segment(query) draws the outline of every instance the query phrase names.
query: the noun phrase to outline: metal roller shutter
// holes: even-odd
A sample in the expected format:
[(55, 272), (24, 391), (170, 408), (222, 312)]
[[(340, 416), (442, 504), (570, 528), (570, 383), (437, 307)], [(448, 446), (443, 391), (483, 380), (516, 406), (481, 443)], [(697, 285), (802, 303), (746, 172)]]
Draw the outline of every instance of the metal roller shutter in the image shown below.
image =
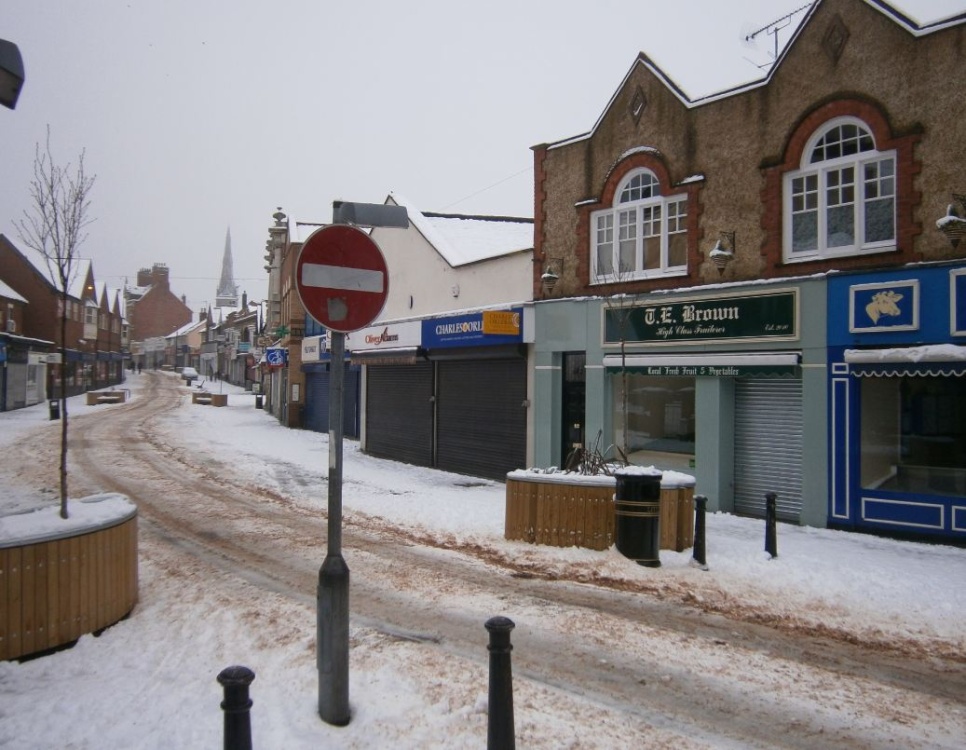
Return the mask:
[(500, 480), (504, 480), (508, 471), (524, 468), (526, 459), (526, 410), (523, 405), (526, 395), (526, 361), (522, 359), (506, 360), (459, 360), (438, 362), (437, 423), (437, 467), (449, 471)]
[(737, 513), (760, 517), (765, 516), (765, 493), (775, 492), (777, 496), (777, 515), (779, 519), (795, 522), (800, 520), (802, 503), (803, 448), (802, 380), (789, 378), (741, 378), (736, 381), (735, 400), (735, 509)]
[(366, 452), (372, 455), (422, 466), (433, 466), (433, 364), (428, 361), (414, 364), (392, 365), (372, 365), (367, 367), (366, 440)]
[[(329, 432), (329, 370), (313, 370), (305, 373), (305, 386), (306, 394), (303, 415), (303, 428), (319, 432)], [(348, 438), (359, 438), (359, 395), (361, 375), (359, 366), (347, 366), (345, 373), (344, 386), (343, 435)]]
[(329, 377), (329, 373), (325, 371), (305, 372), (305, 409), (303, 413), (303, 428), (318, 432), (328, 432)]

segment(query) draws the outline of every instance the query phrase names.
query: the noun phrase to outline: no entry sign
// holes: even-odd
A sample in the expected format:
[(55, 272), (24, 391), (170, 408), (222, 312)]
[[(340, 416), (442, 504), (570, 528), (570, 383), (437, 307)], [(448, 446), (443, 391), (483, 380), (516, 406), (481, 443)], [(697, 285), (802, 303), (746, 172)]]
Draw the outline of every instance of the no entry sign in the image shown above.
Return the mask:
[(318, 322), (332, 331), (347, 333), (366, 327), (376, 319), (385, 304), (388, 291), (388, 273), (385, 260), (378, 246), (365, 232), (352, 226), (335, 224), (320, 228), (311, 234), (301, 249), (296, 267), (296, 286), (304, 308)]

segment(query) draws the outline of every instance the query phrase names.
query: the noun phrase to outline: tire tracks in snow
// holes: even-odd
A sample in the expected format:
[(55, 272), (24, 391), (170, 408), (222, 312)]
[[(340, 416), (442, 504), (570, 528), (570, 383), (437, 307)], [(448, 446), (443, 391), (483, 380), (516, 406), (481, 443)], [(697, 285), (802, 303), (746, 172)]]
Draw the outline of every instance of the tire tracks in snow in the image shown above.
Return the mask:
[[(475, 661), (485, 659), (483, 621), (492, 614), (507, 613), (516, 620), (514, 671), (521, 676), (622, 712), (629, 718), (718, 747), (870, 747), (897, 738), (909, 747), (945, 746), (921, 742), (925, 729), (943, 708), (961, 711), (965, 684), (960, 664), (907, 658), (901, 648), (875, 649), (819, 634), (782, 630), (780, 621), (745, 622), (727, 617), (623, 581), (554, 579), (559, 574), (517, 564), (495, 549), (471, 547), (389, 527), (385, 522), (354, 513), (344, 520), (344, 548), (352, 572), (351, 601), (352, 623)], [(112, 409), (111, 415), (89, 414), (71, 420), (71, 490), (122, 492), (138, 502), (143, 533), (253, 585), (313, 606), (318, 567), (324, 555), (325, 515), (291, 502), (282, 494), (234, 480), (168, 442), (154, 421), (186, 402), (185, 392), (168, 377), (148, 373), (149, 390), (140, 398)]]

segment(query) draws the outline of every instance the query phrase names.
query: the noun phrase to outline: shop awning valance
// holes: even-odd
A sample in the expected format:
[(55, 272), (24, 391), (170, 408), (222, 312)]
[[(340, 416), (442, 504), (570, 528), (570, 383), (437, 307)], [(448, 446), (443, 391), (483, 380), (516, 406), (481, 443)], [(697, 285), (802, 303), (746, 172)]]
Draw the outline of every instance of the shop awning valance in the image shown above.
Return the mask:
[(636, 372), (658, 376), (736, 377), (740, 376), (797, 374), (800, 366), (800, 354), (796, 352), (763, 352), (757, 353), (652, 354), (629, 354), (624, 357), (614, 354), (604, 355), (603, 362), (604, 368), (619, 369), (623, 367)]
[(948, 344), (882, 349), (847, 349), (844, 353), (844, 361), (850, 364), (849, 373), (858, 377), (871, 376), (886, 377), (909, 376), (958, 377), (966, 376), (966, 346)]

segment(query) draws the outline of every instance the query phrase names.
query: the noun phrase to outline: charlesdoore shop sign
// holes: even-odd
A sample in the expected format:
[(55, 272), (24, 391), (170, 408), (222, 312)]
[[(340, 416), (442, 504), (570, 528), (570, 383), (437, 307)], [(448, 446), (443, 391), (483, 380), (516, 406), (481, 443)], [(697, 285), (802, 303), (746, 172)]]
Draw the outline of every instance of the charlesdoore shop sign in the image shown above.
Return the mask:
[(437, 348), (461, 346), (515, 344), (522, 342), (522, 309), (516, 308), (505, 311), (487, 311), (422, 321), (422, 345), (427, 348)]
[(794, 340), (798, 337), (797, 315), (798, 299), (797, 290), (723, 298), (701, 299), (636, 306), (623, 309), (604, 308), (604, 344), (614, 344), (622, 341), (636, 343), (679, 343), (758, 339)]

